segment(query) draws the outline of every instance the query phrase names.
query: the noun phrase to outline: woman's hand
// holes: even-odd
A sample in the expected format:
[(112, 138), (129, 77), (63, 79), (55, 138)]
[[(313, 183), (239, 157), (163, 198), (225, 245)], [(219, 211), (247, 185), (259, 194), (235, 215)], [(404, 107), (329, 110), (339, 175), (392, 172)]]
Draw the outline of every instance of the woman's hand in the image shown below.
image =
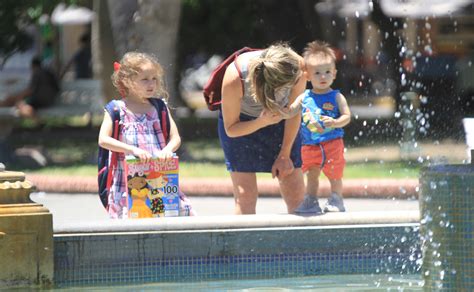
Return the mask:
[(263, 109), (259, 117), (259, 120), (266, 126), (280, 122), (283, 118), (281, 114), (279, 113), (271, 112), (271, 111), (267, 109)]
[(275, 161), (272, 167), (272, 178), (278, 177), (276, 178), (281, 179), (282, 179), (292, 173), (294, 169), (294, 166), (292, 161), (291, 158), (280, 155)]

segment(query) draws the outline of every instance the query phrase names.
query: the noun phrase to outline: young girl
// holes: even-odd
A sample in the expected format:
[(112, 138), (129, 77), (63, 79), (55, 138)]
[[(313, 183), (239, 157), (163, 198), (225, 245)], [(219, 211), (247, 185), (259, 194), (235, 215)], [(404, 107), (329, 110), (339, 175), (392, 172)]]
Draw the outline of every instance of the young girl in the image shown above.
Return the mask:
[[(123, 99), (114, 101), (120, 112), (120, 129), (118, 139), (112, 138), (113, 119), (106, 110), (100, 130), (98, 143), (101, 147), (119, 153), (117, 163), (108, 197), (108, 213), (111, 218), (121, 218), (126, 217), (127, 196), (126, 175), (124, 168), (125, 155), (132, 155), (147, 163), (153, 156), (162, 159), (169, 159), (178, 148), (181, 142), (178, 130), (174, 121), (169, 114), (170, 131), (168, 143), (166, 143), (160, 124), (160, 118), (155, 108), (148, 99), (157, 98), (168, 99), (168, 94), (165, 89), (163, 77), (164, 73), (163, 68), (153, 56), (144, 53), (130, 52), (125, 54), (120, 62), (114, 64), (115, 73), (111, 76), (113, 82)], [(190, 204), (184, 194), (180, 193), (180, 215), (193, 215)]]

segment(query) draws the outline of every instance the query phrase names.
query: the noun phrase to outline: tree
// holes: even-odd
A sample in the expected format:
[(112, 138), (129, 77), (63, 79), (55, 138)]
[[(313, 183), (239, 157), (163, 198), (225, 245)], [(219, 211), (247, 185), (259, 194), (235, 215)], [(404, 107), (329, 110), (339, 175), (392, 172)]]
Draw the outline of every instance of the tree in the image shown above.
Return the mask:
[[(98, 14), (99, 18), (96, 24), (100, 26), (98, 40), (100, 43), (112, 41), (113, 47), (108, 47), (104, 44), (95, 46), (95, 48), (99, 48), (103, 65), (100, 71), (104, 72), (112, 69), (105, 69), (105, 67), (112, 68), (112, 62), (103, 60), (112, 56), (122, 57), (125, 52), (138, 50), (155, 55), (163, 66), (166, 72), (165, 76), (168, 88), (171, 98), (177, 97), (175, 81), (176, 47), (181, 8), (181, 2), (173, 0), (163, 0), (159, 1), (147, 0), (138, 1), (136, 0), (111, 0), (103, 2), (99, 0), (94, 0), (94, 10), (101, 9)], [(110, 83), (110, 79), (106, 78), (105, 74), (101, 74), (101, 79), (105, 82)], [(180, 103), (180, 99), (176, 99), (175, 105)], [(111, 32), (111, 37), (107, 35), (107, 31)], [(108, 17), (104, 12), (108, 10)], [(110, 25), (110, 30), (107, 29), (107, 25)]]
[(0, 1), (0, 71), (3, 67), (3, 66), (9, 57), (18, 52), (24, 51), (31, 47), (32, 43), (32, 39), (26, 31), (27, 26), (34, 20), (28, 12), (34, 5), (35, 1), (2, 0), (4, 1)]
[(93, 9), (96, 14), (92, 26), (92, 41), (91, 45), (92, 49), (93, 69), (95, 78), (100, 79), (102, 86), (102, 91), (106, 99), (109, 100), (113, 99), (117, 94), (115, 89), (112, 84), (110, 77), (113, 72), (113, 63), (116, 59), (116, 51), (114, 45), (110, 21), (107, 1), (94, 0), (93, 5)]
[(58, 3), (63, 2), (67, 4), (75, 3), (79, 5), (89, 3), (90, 0), (46, 0), (42, 1), (32, 0), (2, 0), (0, 3), (0, 71), (8, 59), (8, 58), (18, 52), (22, 52), (30, 49), (33, 44), (33, 39), (31, 35), (28, 31), (33, 25), (38, 25), (38, 21), (42, 15), (51, 15), (51, 13)]

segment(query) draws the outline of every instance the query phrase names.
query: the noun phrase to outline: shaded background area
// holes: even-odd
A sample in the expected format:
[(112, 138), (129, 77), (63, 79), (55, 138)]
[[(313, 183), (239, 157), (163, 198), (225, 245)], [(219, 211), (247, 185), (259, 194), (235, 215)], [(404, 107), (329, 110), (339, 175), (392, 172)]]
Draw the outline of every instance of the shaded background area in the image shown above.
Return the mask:
[[(340, 89), (346, 97), (353, 112), (354, 119), (346, 128), (345, 142), (350, 147), (407, 143), (406, 122), (409, 118), (412, 126), (408, 142), (437, 143), (445, 139), (464, 144), (464, 133), (461, 121), (463, 117), (474, 116), (474, 70), (472, 66), (474, 47), (474, 1), (457, 0), (450, 1), (451, 9), (439, 11), (440, 1), (434, 1), (430, 7), (405, 9), (407, 14), (396, 14), (400, 7), (388, 0), (327, 1), (321, 0), (227, 0), (138, 1), (134, 0), (104, 1), (91, 0), (75, 1), (50, 0), (39, 3), (35, 1), (2, 1), (0, 7), (1, 11), (11, 11), (10, 18), (2, 19), (2, 36), (0, 40), (0, 56), (2, 63), (0, 82), (2, 86), (14, 79), (27, 79), (30, 58), (37, 53), (51, 60), (51, 66), (59, 73), (78, 46), (77, 39), (85, 32), (90, 33), (94, 79), (101, 81), (104, 101), (117, 96), (110, 84), (111, 65), (124, 51), (138, 49), (156, 53), (167, 70), (167, 81), (171, 96), (170, 102), (184, 142), (182, 157), (187, 156), (186, 142), (204, 139), (216, 139), (216, 113), (207, 111), (200, 90), (212, 68), (210, 61), (214, 57), (223, 58), (242, 46), (263, 47), (278, 41), (288, 42), (297, 52), (301, 52), (307, 42), (317, 39), (328, 41), (336, 50), (338, 74), (334, 87)], [(69, 151), (87, 153), (80, 156), (83, 162), (94, 164), (98, 129), (101, 119), (84, 117), (78, 112), (78, 117), (63, 119), (47, 118), (39, 124), (21, 120), (8, 138), (10, 148), (15, 149), (27, 145), (39, 149), (62, 145)], [(51, 21), (52, 12), (60, 2), (69, 5), (73, 3), (91, 10), (95, 16), (92, 22), (75, 24), (56, 24)], [(408, 102), (402, 99), (402, 92), (414, 91), (417, 95), (416, 99)], [(65, 75), (65, 80), (74, 80), (74, 73), (70, 70)], [(65, 160), (75, 160), (73, 154), (64, 156)], [(28, 25), (19, 25), (15, 18)]]

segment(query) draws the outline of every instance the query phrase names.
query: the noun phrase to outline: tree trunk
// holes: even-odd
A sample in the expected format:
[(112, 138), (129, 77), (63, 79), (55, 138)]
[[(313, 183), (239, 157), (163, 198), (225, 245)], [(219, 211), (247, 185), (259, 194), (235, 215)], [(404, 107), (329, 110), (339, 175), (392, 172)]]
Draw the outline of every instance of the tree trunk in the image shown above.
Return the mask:
[(180, 19), (181, 9), (181, 1), (171, 0), (143, 0), (139, 1), (133, 0), (109, 0), (110, 16), (114, 42), (117, 52), (120, 56), (129, 51), (137, 50), (148, 53), (154, 54), (165, 69), (165, 80), (170, 96), (170, 100), (174, 106), (181, 105), (181, 100), (177, 95), (175, 75), (176, 61), (176, 45)]
[(134, 15), (138, 15), (138, 5), (137, 0), (108, 0), (109, 8), (109, 16), (113, 41), (119, 60), (126, 52), (140, 49), (139, 48), (139, 42), (140, 36), (136, 31), (136, 24), (134, 21)]
[(97, 13), (92, 26), (92, 38), (91, 38), (94, 78), (101, 80), (103, 93), (106, 100), (110, 100), (118, 96), (118, 94), (111, 82), (111, 76), (113, 72), (113, 63), (116, 59), (116, 54), (114, 48), (109, 16), (108, 5), (106, 1), (94, 0), (93, 5), (93, 10)]

